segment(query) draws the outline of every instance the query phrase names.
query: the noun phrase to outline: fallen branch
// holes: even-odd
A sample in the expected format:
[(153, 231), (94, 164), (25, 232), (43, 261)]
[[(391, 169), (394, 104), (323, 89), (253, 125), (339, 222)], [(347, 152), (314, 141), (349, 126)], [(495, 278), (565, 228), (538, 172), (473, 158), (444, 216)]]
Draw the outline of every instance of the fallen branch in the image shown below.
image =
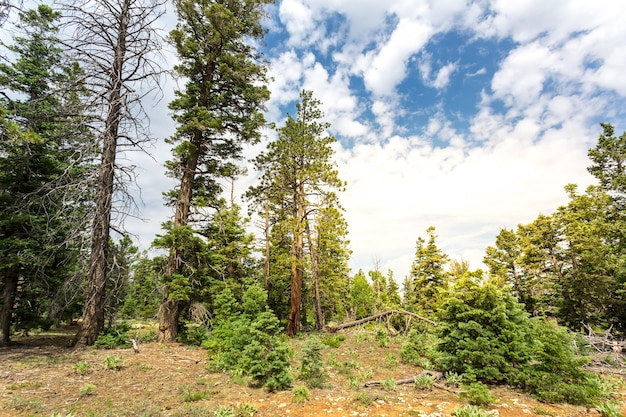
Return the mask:
[[(400, 385), (411, 384), (415, 383), (416, 379), (426, 375), (428, 375), (432, 377), (435, 382), (443, 378), (443, 374), (441, 372), (437, 372), (425, 370), (419, 374), (411, 378), (395, 380), (395, 385)], [(385, 381), (376, 380), (378, 381), (369, 381), (364, 383), (363, 387), (380, 387), (384, 385)]]
[(394, 314), (398, 314), (407, 315), (411, 317), (414, 317), (433, 325), (437, 324), (431, 320), (418, 315), (414, 313), (403, 310), (390, 310), (385, 312), (379, 313), (372, 316), (351, 322), (338, 325), (334, 326), (327, 326), (327, 330), (332, 333), (336, 332), (343, 329), (352, 327), (367, 323), (381, 318), (387, 316)]
[(133, 347), (134, 351), (136, 354), (139, 353), (139, 347), (138, 343), (136, 339), (130, 339), (130, 341)]

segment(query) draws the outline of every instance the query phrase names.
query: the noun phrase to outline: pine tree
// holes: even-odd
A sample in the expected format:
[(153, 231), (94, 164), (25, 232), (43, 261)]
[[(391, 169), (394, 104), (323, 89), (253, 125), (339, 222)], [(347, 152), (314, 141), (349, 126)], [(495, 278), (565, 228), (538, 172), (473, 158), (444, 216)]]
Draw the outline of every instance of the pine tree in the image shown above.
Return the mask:
[(295, 119), (290, 115), (283, 126), (277, 129), (278, 139), (268, 145), (268, 150), (255, 159), (255, 167), (263, 172), (260, 185), (249, 190), (248, 196), (258, 204), (268, 201), (270, 205), (289, 226), (291, 243), (290, 254), (291, 258), (290, 303), (287, 332), (288, 336), (295, 336), (300, 324), (305, 262), (305, 238), (310, 222), (315, 223), (313, 214), (325, 207), (337, 207), (335, 191), (343, 189), (345, 184), (340, 180), (332, 158), (333, 152), (331, 145), (337, 139), (324, 133), (330, 124), (320, 121), (323, 117), (319, 100), (314, 99), (311, 91), (303, 90), (300, 94), (300, 102), (296, 104), (297, 112)]
[(0, 320), (3, 334), (2, 343), (9, 343), (11, 322), (27, 330), (55, 317), (51, 303), (55, 293), (76, 270), (81, 235), (84, 231), (85, 205), (89, 194), (68, 196), (85, 168), (90, 136), (80, 126), (81, 109), (76, 102), (85, 93), (77, 79), (80, 69), (68, 59), (60, 47), (57, 24), (60, 14), (43, 5), (20, 14), (19, 28), (25, 33), (25, 37), (15, 37), (13, 45), (6, 47), (17, 57), (13, 63), (0, 63), (0, 87), (6, 90), (0, 103), (0, 226), (0, 270), (3, 292)]
[[(263, 15), (263, 6), (272, 0), (203, 0), (199, 1), (175, 0), (178, 22), (176, 29), (170, 32), (169, 39), (175, 47), (180, 62), (174, 68), (175, 72), (186, 79), (184, 88), (176, 92), (176, 98), (168, 105), (174, 112), (174, 119), (178, 126), (175, 135), (168, 141), (175, 146), (173, 153), (174, 159), (167, 163), (169, 174), (178, 181), (178, 186), (167, 195), (169, 204), (175, 207), (174, 221), (165, 229), (168, 234), (180, 236), (183, 229), (188, 236), (196, 232), (191, 227), (202, 210), (215, 205), (221, 190), (218, 179), (232, 176), (235, 169), (233, 162), (241, 158), (243, 143), (258, 141), (259, 130), (265, 123), (261, 110), (269, 95), (266, 85), (266, 70), (254, 45), (265, 34), (260, 22)], [(185, 276), (184, 265), (189, 261), (184, 257), (196, 255), (190, 248), (174, 245), (169, 247), (169, 257), (166, 274), (165, 292), (161, 307), (159, 340), (168, 342), (176, 339), (181, 305), (189, 291), (189, 276)]]
[(408, 306), (428, 312), (436, 309), (439, 303), (439, 295), (441, 291), (445, 289), (448, 283), (448, 275), (444, 268), (448, 261), (448, 256), (439, 249), (436, 244), (436, 239), (435, 228), (431, 226), (427, 230), (428, 238), (428, 242), (423, 238), (419, 236), (416, 246), (416, 254), (412, 266), (410, 276), (410, 291), (407, 295)]

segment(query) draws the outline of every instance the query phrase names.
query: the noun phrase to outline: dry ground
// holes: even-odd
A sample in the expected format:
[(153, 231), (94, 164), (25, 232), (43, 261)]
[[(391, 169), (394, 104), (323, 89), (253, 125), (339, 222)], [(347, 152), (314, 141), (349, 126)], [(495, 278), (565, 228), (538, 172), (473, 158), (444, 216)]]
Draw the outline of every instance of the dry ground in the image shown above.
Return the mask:
[[(206, 367), (206, 354), (203, 349), (188, 347), (179, 344), (165, 345), (154, 343), (142, 343), (140, 353), (135, 354), (132, 349), (98, 350), (92, 348), (72, 350), (65, 347), (74, 332), (70, 330), (16, 339), (17, 345), (0, 348), (0, 416), (77, 416), (213, 416), (219, 407), (257, 409), (255, 416), (359, 416), (424, 416), (439, 417), (450, 416), (454, 408), (464, 404), (456, 394), (437, 388), (427, 391), (419, 391), (412, 385), (400, 385), (394, 388), (363, 388), (364, 380), (401, 379), (415, 375), (421, 370), (399, 363), (400, 341), (393, 338), (389, 347), (379, 347), (373, 335), (360, 330), (346, 333), (347, 338), (339, 348), (324, 349), (324, 359), (329, 375), (328, 388), (310, 390), (310, 401), (294, 404), (292, 391), (269, 393), (262, 389), (250, 388), (242, 379), (209, 372)], [(491, 390), (499, 399), (489, 410), (497, 417), (535, 416), (600, 416), (597, 411), (583, 407), (542, 404), (524, 395), (502, 388)], [(124, 365), (118, 370), (106, 369), (106, 357), (119, 357)], [(619, 385), (617, 396), (622, 402), (626, 401), (626, 388), (624, 383)], [(89, 363), (89, 369), (82, 375), (75, 370), (80, 362)], [(616, 369), (611, 377), (614, 382), (624, 378), (623, 369)], [(292, 341), (297, 352), (305, 340), (297, 339)], [(361, 380), (361, 387), (349, 383), (349, 378)], [(293, 365), (298, 366), (298, 354)], [(626, 417), (626, 406), (621, 414)]]

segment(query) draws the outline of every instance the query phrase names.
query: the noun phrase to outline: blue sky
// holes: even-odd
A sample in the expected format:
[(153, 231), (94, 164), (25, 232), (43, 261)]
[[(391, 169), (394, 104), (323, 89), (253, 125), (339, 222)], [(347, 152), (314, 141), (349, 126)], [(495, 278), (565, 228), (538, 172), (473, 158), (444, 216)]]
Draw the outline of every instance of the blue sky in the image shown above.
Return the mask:
[[(266, 24), (269, 30), (263, 50), (270, 66), (272, 100), (268, 103), (266, 119), (280, 123), (292, 109), (301, 89), (310, 89), (322, 102), (331, 133), (337, 138), (336, 160), (340, 177), (347, 182), (347, 191), (339, 196), (350, 228), (353, 271), (372, 268), (376, 262), (401, 280), (409, 271), (417, 240), (431, 224), (436, 227), (439, 246), (454, 259), (468, 259), (472, 268), (481, 267), (482, 256), (501, 228), (531, 222), (540, 213), (549, 213), (568, 201), (563, 188), (567, 183), (578, 183), (582, 189), (593, 181), (585, 169), (589, 164), (586, 154), (601, 132), (599, 121), (613, 123), (619, 135), (626, 129), (626, 27), (621, 20), (626, 8), (621, 0), (546, 0), (283, 0), (270, 7)], [(127, 219), (127, 228), (138, 237), (143, 248), (148, 246), (162, 221), (171, 216), (171, 210), (162, 206), (161, 192), (170, 186), (162, 174), (162, 164), (169, 156), (169, 146), (162, 142), (174, 130), (164, 108), (173, 94), (166, 91), (164, 100), (153, 111), (152, 132), (156, 139), (153, 159), (134, 155), (144, 202), (137, 214), (147, 220)], [(250, 166), (249, 174), (236, 183), (235, 194), (241, 194), (254, 183), (256, 174)], [(245, 150), (247, 157), (252, 158), (273, 138), (270, 132), (263, 143)]]

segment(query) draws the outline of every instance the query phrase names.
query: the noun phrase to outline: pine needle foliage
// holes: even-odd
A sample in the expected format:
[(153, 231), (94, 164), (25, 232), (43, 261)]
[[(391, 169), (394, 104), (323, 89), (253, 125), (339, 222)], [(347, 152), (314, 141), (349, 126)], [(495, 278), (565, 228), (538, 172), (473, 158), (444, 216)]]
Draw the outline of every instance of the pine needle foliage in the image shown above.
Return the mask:
[(541, 318), (530, 318), (508, 287), (499, 285), (496, 281), (479, 284), (470, 279), (461, 279), (455, 284), (438, 312), (440, 323), (438, 330), (440, 341), (437, 347), (441, 355), (436, 362), (442, 371), (458, 373), (468, 383), (508, 384), (526, 391), (542, 401), (553, 403), (560, 402), (591, 405), (593, 401), (603, 395), (599, 377), (583, 370), (582, 366), (588, 362), (588, 358), (576, 356), (572, 348), (572, 335), (552, 321)]
[(293, 379), (290, 369), (290, 360), (293, 355), (285, 339), (279, 321), (273, 312), (266, 308), (267, 292), (257, 285), (252, 285), (243, 293), (242, 304), (238, 304), (231, 290), (227, 287), (215, 298), (215, 324), (211, 333), (203, 345), (208, 349), (210, 366), (216, 369), (228, 372), (234, 375), (247, 376), (251, 378), (254, 386), (263, 386), (271, 391), (285, 389), (291, 386)]

